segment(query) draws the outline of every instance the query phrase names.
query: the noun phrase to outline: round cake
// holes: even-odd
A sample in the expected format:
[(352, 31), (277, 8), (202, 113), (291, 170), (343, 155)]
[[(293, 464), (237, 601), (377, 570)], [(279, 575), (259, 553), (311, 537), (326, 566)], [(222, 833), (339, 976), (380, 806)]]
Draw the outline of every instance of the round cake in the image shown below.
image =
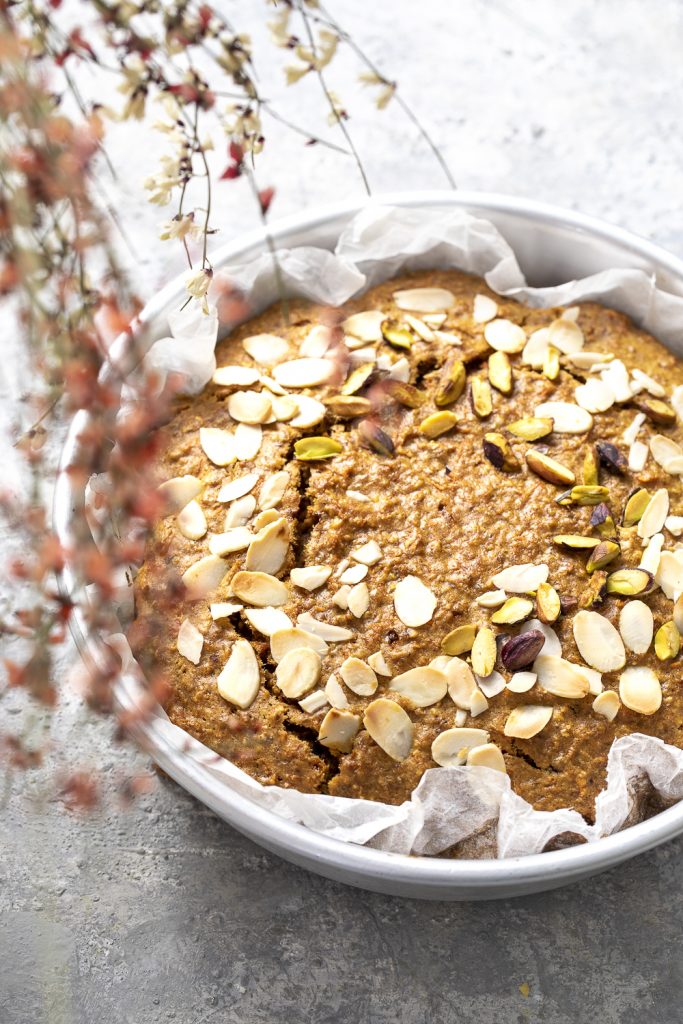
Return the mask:
[(166, 707), (170, 720), (264, 784), (393, 803), (406, 800), (429, 768), (467, 764), (508, 772), (514, 791), (542, 811), (571, 806), (592, 822), (614, 739), (638, 731), (683, 746), (683, 711), (679, 627), (683, 630), (683, 486), (683, 366), (666, 348), (619, 313), (590, 302), (570, 309), (536, 309), (493, 294), (481, 279), (456, 271), (431, 271), (396, 277), (336, 311), (297, 301), (274, 306), (218, 343), (215, 378), (200, 395), (180, 400), (166, 428), (159, 468), (163, 509), (136, 580), (136, 617), (129, 634), (134, 651), (147, 671), (163, 675), (170, 689)]

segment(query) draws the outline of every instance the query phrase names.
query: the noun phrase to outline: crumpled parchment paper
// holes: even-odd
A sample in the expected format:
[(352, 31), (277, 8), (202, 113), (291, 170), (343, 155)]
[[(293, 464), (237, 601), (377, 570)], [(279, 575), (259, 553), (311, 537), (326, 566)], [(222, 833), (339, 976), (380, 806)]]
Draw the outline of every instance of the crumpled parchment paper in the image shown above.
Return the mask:
[[(590, 825), (573, 809), (540, 813), (512, 791), (508, 777), (487, 768), (435, 768), (426, 772), (409, 800), (399, 806), (263, 786), (171, 723), (160, 708), (151, 730), (220, 779), (229, 788), (264, 808), (333, 838), (404, 854), (435, 855), (466, 839), (469, 851), (479, 856), (511, 857), (540, 852), (557, 837), (571, 833), (579, 841), (593, 842), (637, 820), (642, 792), (654, 790), (665, 804), (683, 799), (683, 751), (651, 736), (635, 733), (614, 742), (609, 755), (607, 785), (597, 800), (595, 825)], [(398, 273), (421, 269), (457, 268), (483, 276), (493, 290), (535, 306), (564, 305), (593, 299), (622, 310), (680, 354), (683, 348), (683, 298), (658, 290), (652, 277), (641, 270), (614, 269), (553, 287), (528, 288), (511, 248), (492, 223), (451, 207), (411, 209), (370, 205), (356, 216), (342, 232), (334, 253), (308, 245), (278, 252), (279, 270), (288, 292), (334, 306)], [(184, 374), (187, 393), (197, 393), (211, 379), (215, 366), (214, 349), (218, 328), (214, 311), (206, 318), (191, 309), (169, 317), (170, 336), (153, 343), (146, 358), (157, 370)], [(256, 312), (278, 299), (271, 255), (265, 254), (248, 264), (225, 267), (223, 272), (245, 295)], [(125, 672), (120, 692), (125, 701), (135, 703), (142, 675), (122, 633), (108, 639), (123, 658)]]

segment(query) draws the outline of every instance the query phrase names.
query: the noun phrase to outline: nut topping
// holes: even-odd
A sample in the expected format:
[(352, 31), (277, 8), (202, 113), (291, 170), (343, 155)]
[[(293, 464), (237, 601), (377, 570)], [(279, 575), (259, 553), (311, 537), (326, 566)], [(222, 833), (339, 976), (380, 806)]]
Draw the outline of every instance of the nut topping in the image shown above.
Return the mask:
[(527, 441), (532, 442), (544, 437), (551, 433), (553, 429), (553, 420), (549, 417), (533, 417), (529, 416), (515, 421), (506, 427), (507, 431), (520, 438)]
[(468, 750), (466, 763), (468, 767), (483, 767), (504, 773), (507, 773), (504, 757), (500, 749), (494, 743), (486, 743)]
[(177, 649), (179, 653), (193, 664), (198, 666), (200, 659), (204, 641), (204, 637), (200, 630), (187, 618), (183, 620), (178, 632), (177, 643)]
[(216, 499), (218, 502), (225, 503), (231, 502), (249, 493), (255, 486), (259, 479), (259, 474), (255, 473), (250, 473), (229, 481), (221, 486)]
[(429, 707), (441, 701), (447, 693), (448, 683), (446, 675), (442, 672), (432, 667), (416, 667), (392, 678), (389, 688), (409, 699), (419, 707)]
[(513, 709), (504, 725), (504, 734), (509, 737), (524, 739), (529, 739), (536, 735), (546, 727), (553, 715), (553, 708), (540, 705), (521, 705)]
[(515, 596), (507, 599), (501, 608), (494, 612), (491, 618), (491, 622), (495, 624), (514, 624), (522, 621), (532, 613), (534, 607), (533, 602), (527, 599)]
[(233, 643), (230, 655), (217, 680), (218, 691), (225, 700), (244, 710), (251, 706), (258, 694), (260, 683), (260, 672), (258, 662), (253, 649), (247, 640), (241, 639)]
[(538, 685), (544, 690), (552, 695), (568, 699), (580, 699), (586, 696), (590, 691), (590, 685), (586, 675), (582, 673), (581, 666), (575, 665), (565, 659), (550, 655), (539, 655), (534, 662), (534, 670), (537, 675)]
[(370, 696), (377, 690), (378, 682), (376, 675), (372, 668), (359, 658), (355, 657), (349, 657), (341, 665), (339, 673), (346, 686), (355, 693), (361, 696)]
[(321, 672), (321, 659), (318, 653), (309, 647), (302, 647), (289, 649), (282, 657), (277, 666), (275, 674), (277, 684), (285, 697), (297, 700), (316, 686), (319, 680)]
[(410, 312), (431, 314), (448, 310), (455, 303), (455, 297), (452, 292), (444, 288), (432, 287), (424, 287), (403, 290), (399, 290), (393, 293), (393, 300), (397, 308)]
[(395, 446), (391, 437), (383, 430), (379, 426), (373, 419), (366, 419), (360, 421), (358, 428), (359, 435), (364, 445), (381, 455), (386, 456), (393, 456), (395, 452)]
[(492, 414), (493, 408), (491, 387), (488, 381), (478, 377), (473, 377), (470, 386), (471, 401), (473, 409), (478, 418), (483, 419), (488, 417)]
[(179, 512), (176, 521), (180, 533), (186, 538), (192, 540), (199, 540), (207, 533), (207, 522), (203, 511), (197, 500), (192, 500)]
[[(277, 607), (285, 604), (289, 598), (289, 592), (285, 584), (273, 576), (262, 572), (240, 571), (235, 574), (231, 582), (232, 593), (246, 603), (260, 607), (272, 606)], [(221, 560), (222, 564), (227, 570), (227, 564)]]
[(666, 661), (671, 660), (679, 654), (681, 644), (680, 635), (678, 628), (673, 620), (669, 620), (662, 625), (657, 631), (655, 638), (655, 651), (656, 655), (660, 661)]
[(442, 641), (442, 649), (446, 655), (455, 656), (470, 651), (476, 634), (476, 626), (471, 624), (467, 624), (454, 628)]
[(631, 710), (644, 715), (652, 715), (658, 711), (662, 702), (662, 695), (661, 686), (658, 678), (652, 670), (643, 666), (629, 667), (621, 674), (619, 682), (619, 695), (624, 706)]
[(484, 329), (484, 338), (493, 349), (512, 354), (521, 352), (525, 347), (527, 340), (525, 332), (520, 326), (506, 319), (499, 318), (488, 322)]
[(483, 627), (478, 632), (473, 643), (471, 651), (471, 660), (473, 671), (479, 676), (486, 677), (493, 671), (497, 655), (497, 650), (495, 636), (492, 630), (487, 627)]
[(442, 767), (455, 767), (465, 764), (470, 750), (487, 744), (490, 736), (486, 730), (475, 728), (456, 728), (446, 730), (438, 735), (432, 743), (431, 751), (433, 760)]
[(501, 433), (489, 432), (484, 435), (483, 444), (484, 455), (495, 468), (503, 471), (512, 473), (519, 471), (520, 465), (506, 438)]
[(396, 615), (407, 626), (415, 628), (423, 625), (430, 621), (433, 615), (437, 602), (435, 595), (416, 576), (408, 575), (396, 585), (393, 598)]
[(438, 408), (453, 404), (463, 393), (466, 381), (466, 371), (464, 363), (458, 359), (450, 359), (446, 364), (442, 372), (439, 383), (434, 397), (434, 401)]
[(649, 649), (653, 639), (654, 623), (652, 612), (644, 602), (637, 600), (626, 602), (621, 610), (619, 618), (619, 630), (626, 647), (635, 654), (645, 654)]
[(537, 659), (545, 643), (545, 635), (538, 630), (530, 630), (511, 637), (504, 642), (501, 649), (501, 660), (505, 668), (511, 671), (516, 671), (529, 665)]
[(603, 716), (609, 721), (613, 721), (619, 711), (620, 703), (618, 695), (614, 691), (606, 690), (597, 695), (592, 705), (593, 710), (598, 714)]
[(290, 627), (277, 630), (271, 634), (270, 641), (271, 654), (274, 661), (278, 664), (290, 651), (301, 648), (309, 648), (322, 658), (329, 649), (327, 643), (314, 634), (299, 627)]
[(308, 591), (313, 591), (324, 585), (331, 574), (332, 570), (329, 566), (319, 565), (297, 568), (293, 568), (290, 573), (290, 578), (293, 584)]
[(573, 632), (575, 641), (582, 657), (587, 664), (601, 672), (610, 672), (623, 668), (626, 658), (623, 641), (612, 623), (601, 614), (592, 611), (580, 610), (573, 619)]
[(488, 373), (490, 385), (503, 394), (508, 396), (512, 391), (513, 386), (512, 371), (512, 366), (508, 355), (505, 352), (499, 351), (493, 353), (488, 360)]
[(164, 515), (172, 515), (180, 513), (190, 502), (201, 494), (203, 489), (203, 484), (197, 477), (190, 475), (180, 476), (164, 482), (157, 489), (159, 495), (164, 499)]
[(363, 723), (370, 736), (392, 760), (403, 761), (409, 756), (412, 745), (414, 729), (413, 725), (407, 714), (399, 704), (394, 701), (384, 698), (379, 698), (367, 706), (363, 719)]
[(455, 427), (458, 422), (458, 418), (454, 413), (449, 410), (443, 410), (426, 417), (419, 425), (418, 429), (428, 438), (434, 439), (449, 431)]
[(344, 753), (350, 752), (353, 746), (353, 742), (361, 724), (360, 718), (350, 712), (333, 707), (325, 716), (321, 723), (317, 740), (323, 745), (331, 749)]
[(551, 483), (559, 485), (575, 484), (575, 476), (573, 472), (557, 461), (538, 451), (531, 449), (526, 454), (525, 458), (529, 468), (539, 476)]

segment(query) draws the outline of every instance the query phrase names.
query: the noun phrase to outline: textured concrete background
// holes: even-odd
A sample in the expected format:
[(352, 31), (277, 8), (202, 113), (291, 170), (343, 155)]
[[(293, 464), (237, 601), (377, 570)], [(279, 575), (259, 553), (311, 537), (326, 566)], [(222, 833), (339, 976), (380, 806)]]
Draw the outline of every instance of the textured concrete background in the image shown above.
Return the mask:
[[(68, 695), (51, 731), (67, 762), (101, 772), (106, 805), (86, 819), (71, 818), (53, 798), (55, 760), (30, 777), (7, 779), (0, 856), (0, 1024), (219, 1024), (278, 1024), (292, 1021), (367, 1024), (469, 1021), (485, 1024), (517, 1022), (626, 1024), (683, 1021), (683, 979), (679, 951), (683, 914), (682, 839), (591, 881), (549, 895), (491, 904), (421, 904), (353, 891), (291, 867), (242, 838), (167, 780), (127, 811), (117, 810), (117, 791), (127, 772), (148, 765), (144, 756), (111, 743), (111, 726), (85, 714), (75, 692), (77, 660), (67, 649), (60, 664)], [(605, 217), (651, 237), (683, 256), (683, 146), (679, 128), (683, 86), (683, 4), (678, 0), (509, 0), (407, 0), (370, 4), (362, 0), (335, 0), (336, 13), (387, 72), (398, 77), (405, 95), (438, 138), (461, 186), (534, 196)], [(182, 264), (157, 238), (160, 211), (146, 205), (136, 183), (152, 170), (162, 144), (144, 125), (116, 129), (109, 148), (121, 179), (104, 184), (132, 240), (139, 283), (147, 297)], [(329, 78), (351, 108), (350, 126), (376, 190), (442, 186), (437, 167), (396, 110), (377, 115), (351, 84), (353, 65), (343, 60)], [(277, 185), (275, 215), (362, 194), (351, 162), (318, 149), (305, 149), (275, 128), (261, 170), (261, 183)], [(313, 88), (283, 94), (277, 68), (264, 67), (261, 82), (291, 118), (331, 134)], [(239, 181), (219, 191), (217, 217), (225, 240), (255, 223), (253, 209)], [(226, 11), (260, 38), (265, 17), (260, 3), (222, 3)], [(21, 375), (7, 359), (0, 385), (3, 416), (11, 418)], [(2, 704), (10, 715), (21, 712), (18, 696)]]

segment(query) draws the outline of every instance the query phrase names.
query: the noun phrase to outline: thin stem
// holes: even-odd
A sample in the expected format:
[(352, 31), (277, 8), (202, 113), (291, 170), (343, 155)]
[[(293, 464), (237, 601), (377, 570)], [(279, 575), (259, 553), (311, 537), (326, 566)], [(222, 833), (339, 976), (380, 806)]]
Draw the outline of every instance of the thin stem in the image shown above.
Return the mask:
[(313, 134), (309, 132), (285, 118), (271, 106), (269, 101), (265, 100), (258, 100), (259, 104), (267, 114), (275, 120), (281, 123), (294, 132), (314, 142), (346, 156), (353, 156), (352, 152), (347, 149)]

